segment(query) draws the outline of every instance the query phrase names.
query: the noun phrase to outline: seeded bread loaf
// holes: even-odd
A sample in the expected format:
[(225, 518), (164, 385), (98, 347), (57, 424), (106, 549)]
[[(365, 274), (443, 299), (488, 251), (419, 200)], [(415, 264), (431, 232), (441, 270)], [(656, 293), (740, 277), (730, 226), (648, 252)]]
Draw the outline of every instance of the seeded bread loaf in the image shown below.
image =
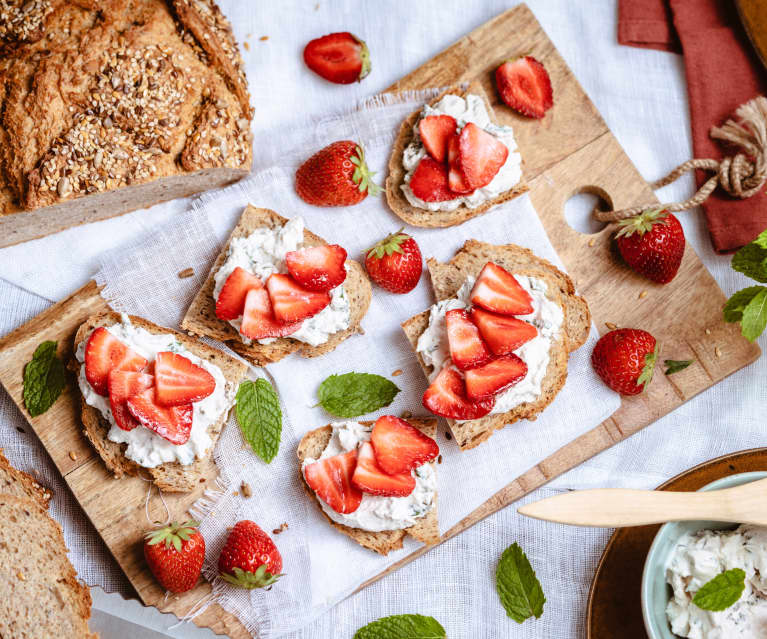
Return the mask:
[(0, 449), (0, 494), (22, 497), (31, 499), (35, 501), (43, 507), (47, 509), (52, 494), (49, 490), (41, 486), (32, 476), (13, 467), (3, 454), (2, 449)]
[[(534, 420), (553, 400), (566, 381), (569, 353), (583, 345), (588, 337), (591, 323), (590, 312), (585, 299), (576, 295), (572, 280), (548, 261), (538, 257), (529, 250), (512, 244), (498, 246), (469, 239), (449, 262), (442, 264), (432, 258), (426, 261), (436, 298), (439, 301), (455, 296), (468, 276), (476, 277), (487, 262), (495, 262), (513, 274), (532, 276), (547, 282), (546, 296), (557, 303), (563, 310), (563, 324), (557, 340), (552, 343), (549, 362), (537, 401), (522, 403), (509, 411), (463, 422), (446, 419), (456, 441), (461, 449), (473, 448), (489, 438), (496, 430), (522, 419)], [(429, 326), (429, 310), (411, 318), (401, 325), (417, 356), (419, 363), (428, 377), (433, 368), (425, 363), (417, 352), (418, 338)]]
[(242, 62), (230, 26), (212, 0), (12, 0), (0, 4), (0, 228), (7, 244), (23, 241), (77, 224), (113, 216), (232, 182), (248, 173), (251, 163), (251, 107)]
[[(431, 510), (412, 527), (400, 530), (373, 532), (340, 524), (329, 518), (322, 508), (315, 493), (308, 485), (304, 479), (301, 467), (306, 458), (318, 459), (332, 437), (332, 426), (328, 425), (306, 433), (300, 441), (297, 451), (299, 470), (304, 488), (331, 525), (364, 547), (386, 556), (390, 551), (402, 548), (404, 537), (408, 535), (425, 544), (430, 545), (439, 542), (438, 514), (435, 493), (435, 502)], [(433, 418), (410, 418), (406, 421), (433, 439), (436, 435), (437, 420)], [(361, 424), (371, 426), (375, 422), (362, 420)]]

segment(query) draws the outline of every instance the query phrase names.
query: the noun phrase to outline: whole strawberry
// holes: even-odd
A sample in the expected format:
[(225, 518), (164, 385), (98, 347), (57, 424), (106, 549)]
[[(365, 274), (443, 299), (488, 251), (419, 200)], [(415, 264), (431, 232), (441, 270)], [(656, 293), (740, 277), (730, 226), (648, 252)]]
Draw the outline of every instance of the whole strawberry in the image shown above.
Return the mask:
[(675, 276), (681, 264), (685, 247), (685, 239), (683, 230), (677, 218), (665, 209), (650, 209), (636, 216), (619, 222), (620, 228), (616, 236), (618, 248), (624, 260), (635, 271), (656, 282), (664, 284), (670, 282)]
[(347, 206), (359, 203), (369, 194), (376, 195), (382, 190), (372, 180), (374, 173), (367, 168), (363, 147), (352, 141), (337, 141), (320, 150), (303, 163), (296, 172), (296, 192), (307, 203), (318, 206)]
[(188, 521), (182, 524), (177, 523), (146, 533), (144, 545), (144, 555), (151, 571), (160, 585), (167, 590), (176, 593), (188, 591), (194, 587), (199, 577), (205, 555), (205, 541), (197, 528), (199, 524), (195, 521)]
[(272, 585), (281, 576), (282, 560), (280, 553), (271, 539), (257, 524), (248, 520), (241, 520), (233, 527), (219, 556), (218, 565), (220, 576), (227, 582), (239, 587), (250, 589), (266, 587)]
[(394, 293), (407, 293), (414, 289), (420, 278), (422, 271), (422, 254), (414, 238), (400, 231), (389, 235), (366, 252), (365, 265), (371, 279), (382, 288)]
[(635, 395), (641, 393), (651, 380), (658, 353), (656, 340), (649, 332), (639, 329), (622, 328), (608, 332), (599, 339), (592, 354), (592, 365), (599, 376), (612, 390), (624, 395)]

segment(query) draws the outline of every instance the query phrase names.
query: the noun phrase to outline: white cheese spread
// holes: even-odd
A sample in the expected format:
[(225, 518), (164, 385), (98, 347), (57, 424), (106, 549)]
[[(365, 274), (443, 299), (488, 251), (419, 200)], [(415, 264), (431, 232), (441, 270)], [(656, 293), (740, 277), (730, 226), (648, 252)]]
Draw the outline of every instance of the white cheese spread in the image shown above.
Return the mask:
[(236, 388), (226, 380), (220, 368), (188, 351), (172, 334), (154, 334), (132, 324), (127, 316), (123, 314), (121, 323), (106, 327), (113, 336), (151, 362), (159, 351), (169, 351), (180, 354), (207, 371), (214, 377), (216, 384), (215, 389), (211, 395), (193, 404), (193, 421), (189, 440), (181, 445), (175, 445), (143, 426), (126, 431), (117, 426), (111, 411), (108, 398), (98, 394), (86, 379), (84, 359), (85, 348), (90, 334), (80, 343), (76, 352), (76, 358), (81, 364), (78, 379), (80, 390), (87, 404), (97, 409), (111, 426), (108, 435), (110, 441), (128, 444), (124, 455), (143, 467), (152, 468), (171, 461), (187, 466), (205, 455), (212, 445), (212, 439), (208, 430), (233, 404)]
[[(465, 98), (448, 93), (433, 106), (425, 105), (422, 110), (421, 116), (414, 126), (414, 139), (403, 151), (403, 165), (407, 173), (401, 188), (407, 200), (412, 206), (433, 211), (451, 211), (462, 205), (473, 209), (511, 189), (521, 180), (521, 156), (517, 149), (512, 127), (497, 125), (491, 121), (483, 99), (479, 96), (470, 94)], [(409, 185), (412, 176), (421, 160), (427, 153), (420, 139), (418, 125), (421, 119), (430, 115), (449, 115), (455, 118), (459, 131), (470, 121), (494, 136), (508, 148), (509, 153), (505, 162), (489, 184), (469, 194), (463, 195), (454, 199), (437, 202), (427, 202), (415, 196)]]
[[(317, 497), (322, 509), (333, 521), (351, 527), (374, 532), (386, 530), (399, 530), (412, 526), (433, 508), (437, 485), (436, 473), (432, 463), (426, 463), (412, 471), (416, 484), (412, 493), (405, 497), (390, 497), (376, 496), (365, 493), (357, 510), (347, 514), (338, 513)], [(362, 443), (370, 440), (372, 430), (372, 426), (366, 426), (354, 421), (349, 421), (332, 424), (333, 432), (330, 440), (319, 459), (335, 456), (355, 449)], [(306, 457), (302, 465), (302, 472), (310, 464), (318, 460)]]
[[(213, 296), (216, 301), (227, 278), (238, 266), (257, 275), (265, 282), (272, 273), (288, 273), (285, 261), (286, 253), (302, 248), (304, 237), (304, 220), (298, 217), (290, 220), (282, 227), (264, 227), (256, 229), (248, 236), (235, 238), (231, 241), (225, 262), (214, 275), (215, 285)], [(343, 284), (331, 290), (331, 303), (317, 314), (304, 320), (300, 328), (288, 337), (316, 346), (325, 343), (332, 335), (349, 327), (351, 314), (350, 306)], [(229, 322), (239, 333), (244, 343), (249, 344), (253, 341), (240, 333), (241, 317)], [(275, 338), (257, 340), (261, 345), (273, 342)]]

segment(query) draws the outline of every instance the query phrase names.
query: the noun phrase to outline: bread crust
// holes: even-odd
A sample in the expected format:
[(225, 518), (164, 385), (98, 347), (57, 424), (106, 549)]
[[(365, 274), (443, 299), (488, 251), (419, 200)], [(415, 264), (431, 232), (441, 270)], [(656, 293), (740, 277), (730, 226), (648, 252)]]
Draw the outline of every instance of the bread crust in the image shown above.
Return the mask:
[(52, 495), (50, 490), (42, 486), (30, 475), (13, 467), (0, 449), (0, 494), (13, 495), (20, 497), (27, 497), (33, 499), (45, 509), (47, 509)]

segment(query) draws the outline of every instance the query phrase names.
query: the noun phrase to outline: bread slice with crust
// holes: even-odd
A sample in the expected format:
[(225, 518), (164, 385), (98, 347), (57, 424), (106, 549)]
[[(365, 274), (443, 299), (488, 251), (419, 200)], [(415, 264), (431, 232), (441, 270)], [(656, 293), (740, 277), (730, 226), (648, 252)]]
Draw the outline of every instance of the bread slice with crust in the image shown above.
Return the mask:
[[(302, 483), (309, 496), (332, 526), (364, 547), (386, 556), (390, 551), (402, 548), (404, 536), (408, 535), (429, 546), (439, 541), (439, 532), (437, 506), (435, 493), (435, 502), (431, 510), (412, 527), (399, 530), (373, 532), (340, 524), (332, 520), (323, 510), (315, 493), (306, 482), (301, 471), (304, 460), (308, 458), (319, 458), (332, 437), (332, 425), (327, 425), (304, 434), (299, 444), (297, 452)], [(437, 423), (436, 418), (410, 418), (406, 421), (433, 439), (436, 435)], [(373, 421), (360, 421), (364, 425), (374, 425)]]
[[(289, 220), (270, 210), (248, 205), (222, 251), (216, 260), (204, 284), (192, 302), (181, 323), (181, 328), (193, 335), (202, 335), (223, 341), (238, 354), (258, 366), (278, 361), (294, 352), (308, 358), (320, 356), (333, 350), (343, 341), (354, 334), (363, 333), (361, 322), (368, 309), (372, 294), (371, 285), (361, 265), (353, 260), (346, 260), (347, 277), (343, 285), (350, 304), (351, 314), (349, 327), (332, 335), (324, 344), (313, 346), (289, 337), (279, 338), (268, 344), (260, 344), (256, 341), (250, 344), (244, 343), (240, 335), (232, 325), (216, 317), (213, 293), (215, 288), (214, 276), (226, 260), (231, 242), (234, 238), (246, 237), (257, 229), (265, 227), (275, 228), (283, 226)], [(324, 239), (304, 229), (304, 247), (328, 244)]]
[[(487, 262), (495, 262), (513, 274), (533, 276), (547, 282), (547, 296), (561, 307), (564, 315), (563, 328), (550, 350), (550, 359), (542, 384), (541, 393), (536, 401), (522, 403), (506, 413), (491, 414), (479, 419), (466, 421), (446, 420), (460, 449), (473, 448), (489, 438), (495, 430), (522, 419), (534, 420), (553, 400), (565, 383), (569, 353), (583, 345), (589, 334), (591, 323), (590, 311), (584, 298), (576, 295), (572, 280), (555, 266), (524, 248), (513, 244), (495, 245), (469, 239), (450, 261), (443, 264), (431, 258), (427, 262), (436, 299), (440, 301), (454, 296), (468, 276), (476, 277)], [(429, 325), (429, 310), (411, 318), (401, 325), (413, 348), (420, 364), (427, 376), (432, 372), (432, 367), (426, 365), (416, 350), (419, 337)]]
[(52, 495), (51, 491), (41, 485), (30, 475), (13, 467), (0, 449), (0, 494), (29, 498), (34, 500), (44, 508), (47, 509)]
[[(127, 444), (114, 442), (108, 439), (110, 425), (97, 409), (87, 404), (81, 394), (81, 416), (85, 435), (101, 457), (109, 470), (118, 478), (124, 475), (137, 475), (142, 468), (150, 475), (158, 488), (170, 492), (189, 492), (196, 486), (203, 475), (207, 464), (212, 463), (209, 456), (228, 416), (227, 410), (208, 429), (212, 442), (209, 454), (188, 465), (183, 465), (178, 462), (163, 463), (153, 468), (144, 468), (124, 455)], [(247, 370), (247, 365), (221, 351), (178, 332), (159, 326), (140, 317), (130, 316), (131, 323), (154, 334), (172, 334), (193, 354), (219, 367), (226, 381), (236, 389)], [(121, 322), (121, 316), (113, 311), (94, 315), (80, 325), (74, 339), (74, 352), (96, 327), (107, 327)], [(80, 363), (74, 359), (69, 365), (76, 375), (79, 371)]]
[[(528, 187), (522, 180), (505, 192), (475, 208), (470, 208), (462, 204), (452, 211), (432, 211), (416, 207), (410, 204), (401, 189), (407, 171), (403, 164), (403, 154), (405, 149), (414, 139), (414, 126), (422, 114), (419, 108), (404, 121), (394, 142), (388, 165), (389, 172), (385, 185), (387, 202), (392, 211), (409, 225), (420, 227), (447, 227), (461, 224), (474, 217), (483, 214), (493, 207), (511, 199), (527, 191)], [(495, 113), (483, 88), (479, 82), (473, 81), (464, 91), (457, 87), (451, 87), (432, 100), (431, 105), (435, 105), (444, 95), (451, 94), (465, 96), (471, 93), (482, 98), (492, 121), (496, 121)]]

